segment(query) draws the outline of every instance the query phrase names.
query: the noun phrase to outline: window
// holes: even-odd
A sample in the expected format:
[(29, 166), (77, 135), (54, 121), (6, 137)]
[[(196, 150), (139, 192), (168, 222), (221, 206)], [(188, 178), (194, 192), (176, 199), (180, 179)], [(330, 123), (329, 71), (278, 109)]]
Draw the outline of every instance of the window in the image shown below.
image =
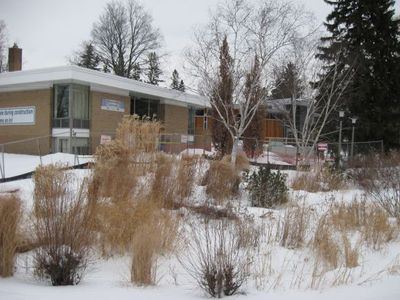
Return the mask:
[(188, 134), (193, 135), (195, 134), (195, 116), (196, 112), (195, 108), (189, 107), (188, 112)]
[(68, 118), (69, 116), (69, 85), (56, 85), (55, 88), (55, 97), (54, 114), (54, 118)]
[(160, 109), (159, 107), (161, 103), (157, 100), (153, 100), (144, 98), (134, 98), (134, 114), (136, 114), (141, 117), (145, 116), (153, 118), (158, 118)]
[(69, 128), (71, 123), (73, 128), (89, 128), (89, 87), (73, 84), (68, 85), (55, 85), (54, 90), (54, 103), (53, 126), (55, 128)]

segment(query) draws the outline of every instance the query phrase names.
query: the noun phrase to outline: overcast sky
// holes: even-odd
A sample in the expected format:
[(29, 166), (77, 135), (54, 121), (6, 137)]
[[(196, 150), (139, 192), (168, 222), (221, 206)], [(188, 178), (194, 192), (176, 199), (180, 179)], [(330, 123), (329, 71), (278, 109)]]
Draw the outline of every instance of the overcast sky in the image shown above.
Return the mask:
[[(111, 0), (0, 0), (0, 18), (6, 22), (10, 46), (15, 42), (23, 49), (23, 70), (64, 65), (68, 63), (68, 58), (74, 50), (78, 49), (81, 41), (89, 39), (92, 26), (102, 12), (105, 4)], [(153, 17), (155, 26), (159, 27), (164, 37), (163, 50), (171, 57), (164, 65), (168, 73), (175, 68), (181, 69), (179, 58), (184, 48), (190, 44), (193, 30), (193, 26), (207, 23), (210, 9), (215, 8), (219, 0), (142, 0), (141, 2)], [(322, 0), (292, 0), (293, 3), (302, 3), (306, 9), (314, 13), (318, 21), (322, 24), (330, 10), (330, 6), (326, 5)], [(396, 14), (399, 14), (399, 0), (396, 4)]]

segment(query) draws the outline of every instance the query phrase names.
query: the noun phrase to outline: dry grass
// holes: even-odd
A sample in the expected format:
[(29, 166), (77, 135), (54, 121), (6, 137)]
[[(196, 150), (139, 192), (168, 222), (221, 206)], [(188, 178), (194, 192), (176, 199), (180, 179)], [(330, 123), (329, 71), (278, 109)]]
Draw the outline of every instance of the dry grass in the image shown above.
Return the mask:
[(345, 267), (350, 268), (354, 268), (358, 266), (359, 264), (359, 253), (358, 249), (359, 245), (354, 245), (356, 246), (352, 247), (351, 243), (346, 234), (342, 234), (342, 238), (344, 250)]
[[(40, 277), (50, 279), (53, 285), (71, 285), (78, 284), (82, 278), (84, 272), (88, 262), (88, 257), (93, 237), (90, 224), (91, 216), (87, 203), (85, 182), (78, 185), (70, 173), (63, 171), (58, 165), (50, 165), (48, 166), (38, 167), (35, 172), (34, 181), (35, 185), (34, 194), (34, 205), (33, 228), (37, 242), (40, 247), (35, 250), (35, 273)], [(80, 188), (78, 192), (74, 191), (74, 187)]]
[(368, 196), (391, 216), (400, 220), (400, 152), (391, 152), (384, 155), (377, 155), (364, 157), (357, 162), (359, 168), (353, 170), (353, 176), (355, 180), (366, 192)]
[(396, 237), (396, 232), (395, 227), (390, 223), (388, 214), (384, 210), (377, 206), (373, 205), (369, 205), (364, 201), (353, 200), (350, 204), (341, 203), (337, 203), (332, 206), (329, 211), (329, 219), (333, 226), (334, 226), (342, 232), (351, 231), (359, 231), (364, 241), (374, 249), (376, 250), (381, 249), (383, 245), (392, 240)]
[(20, 199), (15, 196), (1, 196), (0, 199), (0, 276), (5, 277), (12, 276), (14, 271), (14, 260), (18, 242), (18, 236), (17, 232), (19, 224), (21, 217), (21, 203)]
[[(249, 170), (250, 165), (247, 156), (241, 153), (239, 153), (236, 158), (235, 169), (237, 173), (238, 173), (245, 170)], [(225, 155), (221, 160), (227, 163), (231, 163), (231, 155)]]
[(307, 232), (309, 228), (310, 216), (310, 210), (304, 203), (301, 205), (295, 205), (294, 207), (290, 207), (286, 208), (285, 213), (282, 224), (277, 230), (277, 234), (280, 241), (280, 245), (287, 248), (292, 249), (301, 248), (305, 244)]
[(156, 282), (157, 269), (158, 265), (157, 261), (159, 256), (174, 252), (176, 246), (178, 241), (178, 236), (180, 219), (167, 211), (153, 211), (152, 215), (139, 226), (133, 235), (132, 242), (132, 248), (131, 281), (138, 285), (154, 285)]
[(217, 201), (219, 203), (226, 199), (228, 199), (238, 195), (239, 189), (240, 178), (236, 171), (232, 166), (230, 162), (224, 161), (211, 161), (210, 166), (208, 170), (203, 179), (202, 185), (206, 185), (206, 194)]
[(312, 247), (316, 254), (317, 261), (321, 261), (326, 269), (336, 269), (339, 265), (340, 253), (340, 249), (338, 244), (334, 238), (332, 229), (328, 221), (328, 219), (324, 214), (319, 220), (312, 243)]
[(95, 201), (100, 197), (110, 197), (114, 202), (125, 201), (130, 197), (137, 183), (137, 177), (145, 174), (154, 169), (154, 165), (158, 148), (159, 135), (161, 127), (161, 123), (145, 119), (141, 119), (136, 116), (127, 116), (123, 118), (116, 131), (116, 139), (107, 145), (100, 145), (97, 149), (95, 155), (95, 165), (93, 178), (89, 189), (90, 193), (90, 200)]
[(303, 190), (314, 193), (319, 192), (335, 191), (346, 188), (346, 184), (342, 174), (338, 173), (331, 169), (323, 167), (316, 170), (301, 174), (294, 178), (291, 183), (291, 187), (295, 190)]

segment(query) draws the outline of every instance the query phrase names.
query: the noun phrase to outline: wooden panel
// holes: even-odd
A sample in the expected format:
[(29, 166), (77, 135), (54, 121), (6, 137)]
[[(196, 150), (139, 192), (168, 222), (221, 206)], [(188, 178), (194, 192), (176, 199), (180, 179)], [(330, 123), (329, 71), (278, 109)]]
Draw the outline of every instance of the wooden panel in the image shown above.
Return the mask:
[(265, 122), (265, 138), (282, 138), (283, 136), (283, 128), (282, 123), (280, 120), (272, 119), (266, 119)]

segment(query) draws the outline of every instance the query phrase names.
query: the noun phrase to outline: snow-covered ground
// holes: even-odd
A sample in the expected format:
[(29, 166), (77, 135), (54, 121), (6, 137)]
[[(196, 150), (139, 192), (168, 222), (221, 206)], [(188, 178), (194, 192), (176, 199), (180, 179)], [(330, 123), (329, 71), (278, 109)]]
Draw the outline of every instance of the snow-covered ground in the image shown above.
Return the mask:
[[(260, 253), (254, 257), (254, 268), (262, 273), (259, 277), (251, 276), (248, 282), (243, 288), (243, 294), (232, 296), (231, 299), (272, 299), (277, 300), (294, 299), (298, 300), (307, 299), (342, 300), (369, 299), (400, 300), (400, 248), (399, 237), (376, 250), (360, 245), (360, 266), (352, 269), (331, 271), (317, 289), (310, 288), (311, 274), (307, 268), (299, 271), (312, 257), (311, 250), (306, 246), (302, 249), (285, 249), (277, 243), (270, 246), (261, 247)], [(92, 258), (93, 264), (88, 268), (86, 276), (78, 286), (52, 287), (48, 283), (39, 281), (33, 275), (31, 254), (18, 255), (16, 273), (12, 278), (0, 279), (0, 300), (35, 299), (41, 300), (54, 299), (64, 300), (109, 299), (127, 300), (136, 299), (208, 299), (181, 266), (175, 256), (162, 257), (159, 261), (158, 281), (156, 286), (146, 287), (133, 286), (129, 281), (130, 258), (123, 256), (115, 256), (105, 260), (95, 253)], [(320, 214), (335, 201), (342, 201), (349, 203), (361, 197), (363, 191), (353, 188), (336, 192), (312, 193), (290, 191), (292, 201), (305, 201), (314, 214)], [(241, 195), (234, 203), (235, 209), (240, 216), (252, 218), (258, 224), (267, 230), (269, 224), (283, 216), (284, 209), (268, 209), (249, 207), (248, 195), (244, 190)], [(32, 206), (33, 183), (31, 179), (0, 184), (0, 193), (16, 192), (25, 203), (25, 210), (29, 211)], [(70, 171), (80, 178), (90, 175), (90, 170), (75, 170)], [(197, 187), (194, 201), (202, 201), (204, 187)], [(14, 161), (16, 170), (27, 170), (17, 157)], [(287, 171), (288, 181), (296, 175), (296, 171)], [(342, 282), (333, 283), (337, 278), (342, 278)], [(62, 155), (64, 162), (68, 161), (67, 156)], [(268, 266), (268, 271), (262, 270), (264, 266)]]
[[(77, 156), (72, 154), (62, 153), (57, 153), (41, 156), (16, 154), (4, 153), (4, 166), (2, 166), (4, 169), (6, 178), (15, 176), (34, 171), (37, 166), (58, 163), (70, 166), (84, 163), (88, 162), (92, 160), (92, 156)], [(2, 162), (0, 159), (0, 166)]]

